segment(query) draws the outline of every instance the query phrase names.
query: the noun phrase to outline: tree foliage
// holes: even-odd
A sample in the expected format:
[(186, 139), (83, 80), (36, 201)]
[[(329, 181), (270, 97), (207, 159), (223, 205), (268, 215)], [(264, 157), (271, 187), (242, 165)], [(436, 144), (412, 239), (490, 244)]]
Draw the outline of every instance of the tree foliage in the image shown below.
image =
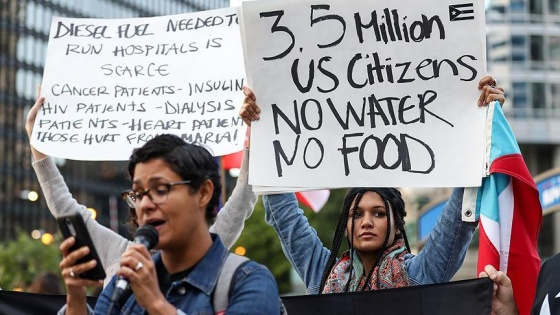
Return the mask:
[(0, 244), (0, 287), (4, 290), (13, 290), (19, 288), (26, 288), (32, 281), (37, 276), (49, 271), (59, 275), (60, 271), (58, 266), (61, 256), (57, 246), (60, 242), (55, 241), (49, 245), (44, 245), (40, 240), (32, 239), (28, 232), (19, 231), (15, 240)]

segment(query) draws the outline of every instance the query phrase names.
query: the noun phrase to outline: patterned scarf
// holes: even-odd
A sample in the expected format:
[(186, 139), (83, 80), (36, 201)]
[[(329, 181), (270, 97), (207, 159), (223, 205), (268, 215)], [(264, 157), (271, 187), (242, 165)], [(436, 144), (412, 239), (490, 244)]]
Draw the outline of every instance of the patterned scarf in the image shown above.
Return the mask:
[[(370, 279), (369, 288), (371, 290), (404, 287), (410, 286), (409, 280), (404, 261), (404, 255), (408, 253), (403, 238), (395, 240), (392, 246), (388, 247), (383, 253), (383, 258), (378, 266), (375, 266), (374, 270)], [(342, 255), (338, 262), (333, 268), (329, 276), (323, 289), (323, 293), (339, 293), (344, 292), (350, 272), (350, 251), (346, 251)], [(348, 291), (352, 292), (356, 291), (364, 285), (367, 275), (356, 251), (352, 251), (353, 259), (353, 269)]]

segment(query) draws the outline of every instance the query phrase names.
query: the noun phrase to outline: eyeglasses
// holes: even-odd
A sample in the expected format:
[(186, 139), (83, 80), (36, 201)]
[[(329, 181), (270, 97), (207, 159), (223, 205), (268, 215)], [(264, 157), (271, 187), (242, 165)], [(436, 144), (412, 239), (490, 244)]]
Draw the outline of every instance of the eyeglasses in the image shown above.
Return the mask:
[(191, 180), (185, 180), (183, 181), (173, 182), (169, 183), (159, 184), (145, 191), (129, 190), (122, 192), (121, 197), (126, 201), (127, 205), (131, 208), (135, 208), (142, 200), (147, 195), (151, 202), (157, 205), (167, 202), (168, 195), (172, 187), (178, 185), (182, 185), (191, 183)]

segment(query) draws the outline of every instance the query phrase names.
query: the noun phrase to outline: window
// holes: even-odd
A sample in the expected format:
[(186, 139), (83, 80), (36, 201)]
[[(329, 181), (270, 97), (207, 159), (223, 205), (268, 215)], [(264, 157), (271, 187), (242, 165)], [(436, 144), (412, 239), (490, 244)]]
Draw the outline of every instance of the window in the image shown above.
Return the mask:
[(544, 66), (543, 61), (544, 63), (544, 44), (543, 37), (541, 36), (531, 36), (531, 41), (530, 50), (532, 65), (531, 63), (531, 68), (536, 69), (542, 69)]
[(549, 13), (552, 14), (560, 14), (560, 0), (549, 0)]
[(556, 36), (553, 36), (549, 37), (549, 43), (548, 54), (549, 60), (554, 60), (552, 61), (560, 62), (560, 37)]
[(527, 92), (527, 84), (520, 82), (514, 82), (512, 92), (513, 97), (512, 101), (513, 107), (513, 113), (514, 117), (527, 117), (529, 114), (528, 106), (527, 105), (528, 101)]
[(544, 59), (543, 47), (544, 47), (543, 41), (543, 37), (541, 36), (531, 36), (530, 39), (530, 56), (532, 61), (543, 61)]
[(545, 109), (546, 107), (546, 100), (545, 87), (544, 83), (539, 82), (531, 83), (532, 106), (534, 113), (534, 117), (546, 117), (547, 113)]
[(529, 3), (529, 9), (531, 14), (542, 15), (543, 11), (543, 5), (542, 1), (544, 0), (530, 0)]
[(560, 117), (560, 83), (554, 83), (550, 85), (551, 94), (550, 92), (551, 97), (550, 102), (550, 106), (553, 112), (554, 117)]
[(510, 6), (512, 14), (513, 13), (525, 13), (525, 1), (523, 0), (512, 0)]
[(512, 35), (511, 38), (511, 59), (513, 62), (513, 66), (520, 66), (524, 67), (524, 63), (527, 59), (526, 47), (527, 43), (526, 36), (518, 35)]

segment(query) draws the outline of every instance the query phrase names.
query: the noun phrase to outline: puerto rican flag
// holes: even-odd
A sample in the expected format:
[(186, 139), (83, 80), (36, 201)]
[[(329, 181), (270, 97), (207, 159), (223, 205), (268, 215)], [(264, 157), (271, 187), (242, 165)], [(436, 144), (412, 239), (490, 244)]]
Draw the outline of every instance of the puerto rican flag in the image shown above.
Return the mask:
[(511, 278), (512, 282), (515, 300), (520, 314), (529, 314), (534, 298), (541, 261), (537, 251), (537, 243), (542, 217), (542, 209), (537, 188), (520, 152), (518, 144), (498, 102), (489, 105), (487, 129), (491, 133), (487, 144), (488, 176), (483, 179), (481, 187), (477, 188), (476, 211), (480, 220), (479, 228), (480, 234), (477, 274), (481, 272), (485, 265), (491, 264), (497, 269), (503, 271)]

